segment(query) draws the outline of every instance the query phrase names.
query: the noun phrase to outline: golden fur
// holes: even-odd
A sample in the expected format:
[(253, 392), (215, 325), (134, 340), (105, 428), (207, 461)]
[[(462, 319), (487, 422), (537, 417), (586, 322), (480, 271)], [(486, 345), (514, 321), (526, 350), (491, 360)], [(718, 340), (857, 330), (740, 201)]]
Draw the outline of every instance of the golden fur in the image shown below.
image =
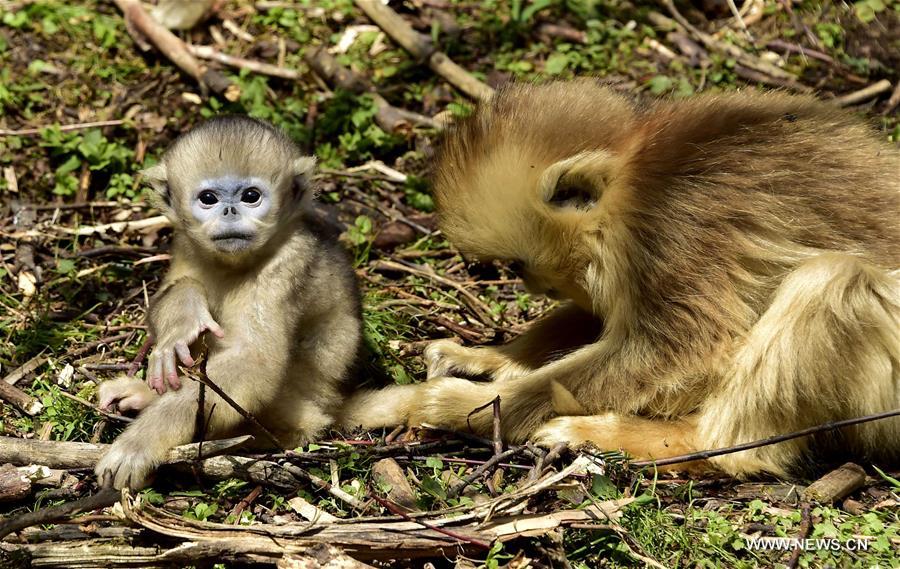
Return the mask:
[[(491, 412), (469, 413), (500, 395), (503, 437), (516, 442), (530, 437), (544, 443), (592, 441), (604, 448), (621, 448), (638, 457), (660, 458), (698, 449), (724, 447), (822, 423), (900, 407), (900, 159), (897, 151), (851, 114), (810, 97), (746, 91), (637, 106), (592, 80), (506, 87), (447, 133), (437, 160), (434, 189), (443, 232), (465, 256), (522, 262), (526, 287), (569, 300), (507, 346), (472, 349), (441, 341), (428, 348), (429, 379), (401, 410), (409, 420), (490, 433)], [(897, 459), (900, 454), (900, 419), (891, 419), (716, 458), (713, 463), (730, 474), (785, 473), (798, 466), (811, 448), (852, 452), (874, 458)], [(492, 382), (476, 383), (455, 376), (488, 373)]]

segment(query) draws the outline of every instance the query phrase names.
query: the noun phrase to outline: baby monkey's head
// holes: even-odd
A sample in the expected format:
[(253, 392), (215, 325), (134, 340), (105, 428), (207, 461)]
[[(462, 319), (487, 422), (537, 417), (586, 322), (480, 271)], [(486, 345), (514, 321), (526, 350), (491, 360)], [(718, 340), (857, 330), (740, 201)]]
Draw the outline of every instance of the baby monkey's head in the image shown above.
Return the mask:
[(481, 259), (499, 259), (516, 263), (529, 291), (559, 298), (570, 298), (589, 311), (594, 308), (591, 272), (597, 270), (605, 222), (622, 206), (625, 162), (634, 116), (630, 103), (593, 79), (544, 85), (516, 84), (504, 88), (449, 130), (440, 147), (435, 170), (434, 189), (443, 233), (465, 255)]
[(144, 175), (155, 191), (157, 205), (172, 222), (176, 230), (182, 232), (201, 250), (221, 260), (237, 260), (254, 254), (267, 245), (281, 231), (288, 231), (311, 197), (310, 180), (315, 163), (314, 158), (302, 155), (297, 147), (280, 131), (268, 123), (243, 116), (223, 116), (206, 121), (178, 138), (164, 155), (160, 163), (144, 171)]

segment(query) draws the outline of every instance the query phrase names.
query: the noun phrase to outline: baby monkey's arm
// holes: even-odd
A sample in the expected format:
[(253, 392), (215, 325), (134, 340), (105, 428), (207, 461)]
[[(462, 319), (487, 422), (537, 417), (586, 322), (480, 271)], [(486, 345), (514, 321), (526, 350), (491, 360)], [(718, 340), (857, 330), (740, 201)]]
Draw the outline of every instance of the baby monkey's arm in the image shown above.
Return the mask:
[(188, 276), (183, 276), (174, 280), (155, 297), (149, 312), (149, 320), (155, 343), (148, 365), (148, 384), (160, 394), (167, 390), (167, 384), (177, 391), (182, 385), (178, 376), (176, 356), (185, 365), (190, 366), (194, 364), (189, 347), (203, 332), (209, 331), (219, 338), (224, 337), (224, 331), (210, 314), (205, 290), (200, 282)]

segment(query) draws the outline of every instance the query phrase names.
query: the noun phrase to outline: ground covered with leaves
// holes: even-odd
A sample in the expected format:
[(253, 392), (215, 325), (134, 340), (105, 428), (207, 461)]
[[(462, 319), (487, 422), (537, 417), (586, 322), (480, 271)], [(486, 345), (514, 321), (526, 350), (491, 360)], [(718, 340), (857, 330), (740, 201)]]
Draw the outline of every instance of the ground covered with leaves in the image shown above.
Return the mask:
[[(151, 47), (142, 52), (113, 2), (0, 1), (0, 329), (1, 435), (20, 439), (109, 443), (126, 426), (125, 418), (97, 410), (96, 383), (129, 370), (146, 338), (143, 314), (167, 267), (170, 231), (143, 199), (139, 170), (152, 164), (175, 137), (205, 117), (227, 112), (250, 114), (277, 124), (320, 161), (320, 208), (343, 229), (342, 239), (351, 251), (364, 295), (366, 332), (375, 362), (399, 384), (422, 380), (421, 348), (432, 339), (454, 337), (469, 345), (507, 342), (552, 304), (529, 296), (504, 265), (468, 265), (437, 232), (427, 175), (437, 130), (406, 122), (389, 125), (378, 116), (384, 104), (442, 122), (468, 113), (474, 103), (389, 39), (352, 1), (224, 2), (212, 17), (180, 38), (224, 53), (297, 71), (290, 80), (230, 66), (219, 68), (236, 88), (221, 94), (206, 91)], [(250, 472), (204, 477), (198, 469), (164, 470), (154, 486), (116, 511), (91, 511), (65, 524), (33, 528), (6, 539), (6, 545), (48, 542), (156, 543), (154, 556), (179, 539), (209, 545), (259, 535), (288, 540), (277, 528), (315, 527), (326, 540), (370, 564), (509, 567), (744, 567), (773, 566), (900, 567), (900, 483), (893, 472), (870, 466), (852, 494), (822, 505), (804, 497), (808, 480), (680, 479), (630, 467), (615, 454), (552, 452), (527, 446), (496, 450), (492, 442), (434, 430), (386, 433), (332, 433), (327, 441), (291, 452), (255, 457), (279, 472), (273, 478)], [(900, 140), (896, 107), (900, 92), (900, 3), (895, 0), (735, 2), (744, 11), (740, 22), (731, 16), (727, 2), (645, 2), (618, 0), (408, 0), (389, 4), (405, 21), (475, 77), (494, 87), (508, 81), (595, 75), (637, 98), (690, 96), (694, 92), (775, 86), (836, 99), (868, 117), (886, 140)], [(10, 517), (77, 498), (96, 490), (90, 467), (34, 472), (16, 490), (0, 491), (0, 513)], [(131, 566), (237, 566), (273, 560), (288, 551), (254, 542), (248, 549), (215, 547), (198, 556), (131, 558)], [(370, 93), (341, 89), (309, 69), (309, 53), (321, 48), (373, 86)], [(833, 540), (801, 551), (766, 551), (750, 543), (760, 536)], [(353, 521), (371, 524), (378, 546), (352, 543)], [(518, 517), (532, 526), (503, 527), (499, 521)], [(11, 562), (7, 549), (0, 548), (0, 568)], [(251, 534), (228, 533), (258, 526), (268, 528)]]

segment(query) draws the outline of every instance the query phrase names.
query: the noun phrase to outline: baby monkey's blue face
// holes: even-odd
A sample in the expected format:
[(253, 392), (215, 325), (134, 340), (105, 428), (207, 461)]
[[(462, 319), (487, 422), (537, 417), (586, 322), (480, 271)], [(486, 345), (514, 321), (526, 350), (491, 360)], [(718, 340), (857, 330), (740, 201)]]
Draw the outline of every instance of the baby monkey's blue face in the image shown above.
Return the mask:
[(272, 204), (272, 189), (265, 180), (253, 177), (224, 176), (219, 178), (203, 180), (193, 192), (191, 203), (191, 213), (216, 249), (223, 252), (238, 252), (251, 247)]

